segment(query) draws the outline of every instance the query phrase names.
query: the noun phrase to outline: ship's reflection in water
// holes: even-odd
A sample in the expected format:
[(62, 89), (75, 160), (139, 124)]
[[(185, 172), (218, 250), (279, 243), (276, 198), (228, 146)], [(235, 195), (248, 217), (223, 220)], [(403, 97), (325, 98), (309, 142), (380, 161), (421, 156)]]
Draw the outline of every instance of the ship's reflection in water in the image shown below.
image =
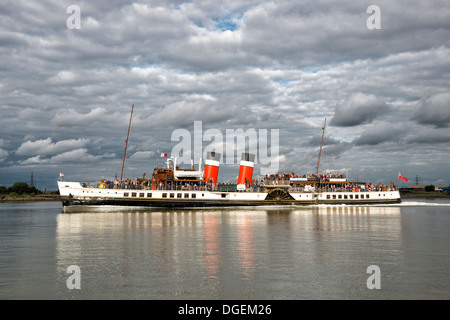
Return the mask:
[[(219, 226), (218, 217), (215, 215), (204, 215), (202, 219), (203, 237), (202, 237), (204, 249), (204, 256), (205, 269), (206, 273), (205, 276), (210, 279), (219, 280), (220, 262), (220, 242), (218, 226)], [(212, 283), (211, 281), (209, 289), (213, 291), (217, 289), (213, 281)]]
[[(403, 252), (402, 248), (404, 228), (399, 207), (374, 207), (330, 206), (324, 207), (249, 209), (185, 210), (159, 210), (135, 212), (107, 212), (60, 214), (57, 218), (57, 264), (61, 286), (57, 289), (62, 298), (109, 299), (257, 299), (363, 298), (375, 294), (366, 289), (366, 268), (373, 264), (387, 266), (393, 270), (401, 267)], [(65, 286), (66, 272), (69, 265), (79, 265), (81, 272), (81, 290), (68, 290)]]

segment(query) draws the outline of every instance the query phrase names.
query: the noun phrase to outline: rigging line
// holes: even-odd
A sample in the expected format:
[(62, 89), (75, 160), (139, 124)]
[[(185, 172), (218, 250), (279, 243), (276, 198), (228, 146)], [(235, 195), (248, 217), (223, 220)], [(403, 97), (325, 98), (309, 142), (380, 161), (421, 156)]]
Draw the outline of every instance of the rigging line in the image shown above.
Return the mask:
[(324, 135), (326, 123), (326, 119), (325, 117), (323, 128), (322, 126), (323, 133), (322, 131), (322, 136), (320, 148), (318, 160), (316, 171), (316, 177), (318, 176), (319, 170), (320, 159), (322, 150)]
[(120, 180), (120, 182), (122, 182), (124, 166), (125, 165), (125, 161), (126, 157), (127, 149), (129, 138), (130, 131), (132, 118), (134, 106), (134, 103), (132, 106), (131, 112), (129, 125), (128, 130), (126, 142), (125, 148), (123, 161), (121, 173)]

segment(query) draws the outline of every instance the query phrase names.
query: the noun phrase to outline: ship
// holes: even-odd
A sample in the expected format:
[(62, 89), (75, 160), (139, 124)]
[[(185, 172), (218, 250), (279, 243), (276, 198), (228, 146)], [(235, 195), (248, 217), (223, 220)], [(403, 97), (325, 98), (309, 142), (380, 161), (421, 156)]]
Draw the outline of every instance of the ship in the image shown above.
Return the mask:
[(254, 155), (247, 153), (242, 153), (237, 184), (231, 185), (217, 183), (218, 172), (219, 168), (217, 158), (220, 154), (213, 152), (208, 152), (204, 168), (179, 169), (174, 158), (168, 160), (165, 166), (155, 166), (151, 179), (143, 176), (134, 180), (127, 179), (123, 181), (113, 180), (101, 182), (95, 185), (90, 185), (78, 182), (58, 181), (59, 190), (64, 208), (68, 211), (71, 207), (84, 206), (155, 207), (184, 208), (242, 206), (289, 206), (328, 204), (384, 204), (397, 203), (401, 201), (399, 192), (392, 183), (388, 186), (383, 184), (379, 185), (368, 183), (355, 183), (349, 182), (347, 177), (341, 174), (301, 175), (290, 173), (266, 175), (262, 180), (252, 178), (254, 164), (253, 160)]
[(154, 207), (179, 208), (227, 207), (278, 206), (333, 205), (359, 205), (392, 204), (401, 202), (400, 194), (393, 182), (388, 185), (349, 181), (347, 175), (340, 173), (318, 174), (326, 122), (325, 118), (317, 168), (314, 174), (280, 173), (268, 174), (261, 178), (252, 177), (255, 164), (255, 155), (247, 152), (242, 152), (237, 181), (233, 184), (218, 183), (221, 154), (213, 151), (207, 152), (204, 167), (200, 158), (197, 169), (192, 161), (190, 168), (180, 168), (175, 157), (168, 157), (165, 164), (159, 166), (159, 160), (150, 177), (146, 177), (145, 172), (140, 178), (122, 180), (128, 141), (127, 137), (121, 176), (120, 179), (104, 180), (92, 185), (80, 182), (65, 181), (62, 177), (57, 183), (63, 206), (65, 212), (89, 208), (115, 207), (122, 208), (149, 208)]

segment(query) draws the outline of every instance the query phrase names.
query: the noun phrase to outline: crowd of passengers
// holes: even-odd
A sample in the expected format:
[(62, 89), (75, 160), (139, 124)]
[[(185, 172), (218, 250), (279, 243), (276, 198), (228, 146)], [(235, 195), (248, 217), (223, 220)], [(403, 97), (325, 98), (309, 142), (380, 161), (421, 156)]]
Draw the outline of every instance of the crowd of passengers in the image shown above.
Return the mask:
[[(111, 189), (126, 189), (143, 190), (147, 189), (162, 190), (207, 190), (212, 191), (218, 189), (218, 186), (210, 183), (191, 183), (187, 182), (180, 184), (181, 183), (160, 182), (152, 186), (151, 181), (147, 180), (138, 181), (137, 179), (133, 180), (129, 178), (121, 182), (116, 179), (114, 180), (102, 179), (100, 183), (92, 185), (88, 184), (84, 184), (84, 187), (93, 187)], [(288, 191), (301, 192), (307, 190), (311, 190), (310, 187), (316, 187), (315, 191), (330, 192), (336, 192), (340, 191), (353, 192), (378, 191), (388, 191), (397, 189), (394, 185), (386, 186), (383, 184), (362, 183), (340, 184), (332, 184), (313, 186), (315, 185), (309, 185), (305, 188), (290, 183)], [(267, 185), (268, 180), (257, 180), (253, 179), (251, 183), (247, 187), (247, 191), (263, 191)], [(287, 180), (284, 175), (273, 175), (275, 179), (268, 179), (273, 181), (282, 180)], [(236, 184), (228, 183), (222, 183), (221, 186), (233, 186)], [(331, 178), (343, 178), (343, 175), (336, 175)]]
[(321, 174), (315, 175), (317, 174), (302, 174), (304, 175), (293, 173), (295, 172), (290, 172), (292, 173), (281, 173), (269, 174), (265, 175), (265, 180), (288, 180), (291, 178), (299, 178), (316, 179), (317, 177), (323, 181), (330, 181), (330, 179), (334, 179), (337, 178), (342, 179), (347, 177), (343, 174), (339, 173)]
[(112, 180), (102, 179), (100, 183), (96, 183), (92, 185), (88, 183), (83, 185), (85, 187), (92, 187), (110, 189), (124, 189), (143, 190), (147, 189), (164, 190), (213, 190), (215, 186), (209, 183), (191, 183), (187, 182), (180, 184), (168, 182), (160, 182), (152, 186), (151, 181), (147, 180), (140, 180), (127, 178), (123, 182), (116, 179)]

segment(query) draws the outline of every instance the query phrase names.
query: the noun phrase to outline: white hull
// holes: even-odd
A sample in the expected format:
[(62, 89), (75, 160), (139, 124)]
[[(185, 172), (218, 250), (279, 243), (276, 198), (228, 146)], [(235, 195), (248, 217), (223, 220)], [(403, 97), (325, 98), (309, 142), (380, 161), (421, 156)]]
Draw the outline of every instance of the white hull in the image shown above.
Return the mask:
[(228, 192), (197, 190), (146, 190), (124, 189), (109, 189), (86, 187), (77, 182), (58, 181), (58, 185), (63, 204), (66, 207), (81, 205), (111, 206), (166, 207), (191, 207), (224, 206), (293, 205), (328, 204), (365, 204), (396, 203), (401, 201), (399, 191), (341, 192), (280, 192), (282, 197), (277, 197), (267, 192)]

